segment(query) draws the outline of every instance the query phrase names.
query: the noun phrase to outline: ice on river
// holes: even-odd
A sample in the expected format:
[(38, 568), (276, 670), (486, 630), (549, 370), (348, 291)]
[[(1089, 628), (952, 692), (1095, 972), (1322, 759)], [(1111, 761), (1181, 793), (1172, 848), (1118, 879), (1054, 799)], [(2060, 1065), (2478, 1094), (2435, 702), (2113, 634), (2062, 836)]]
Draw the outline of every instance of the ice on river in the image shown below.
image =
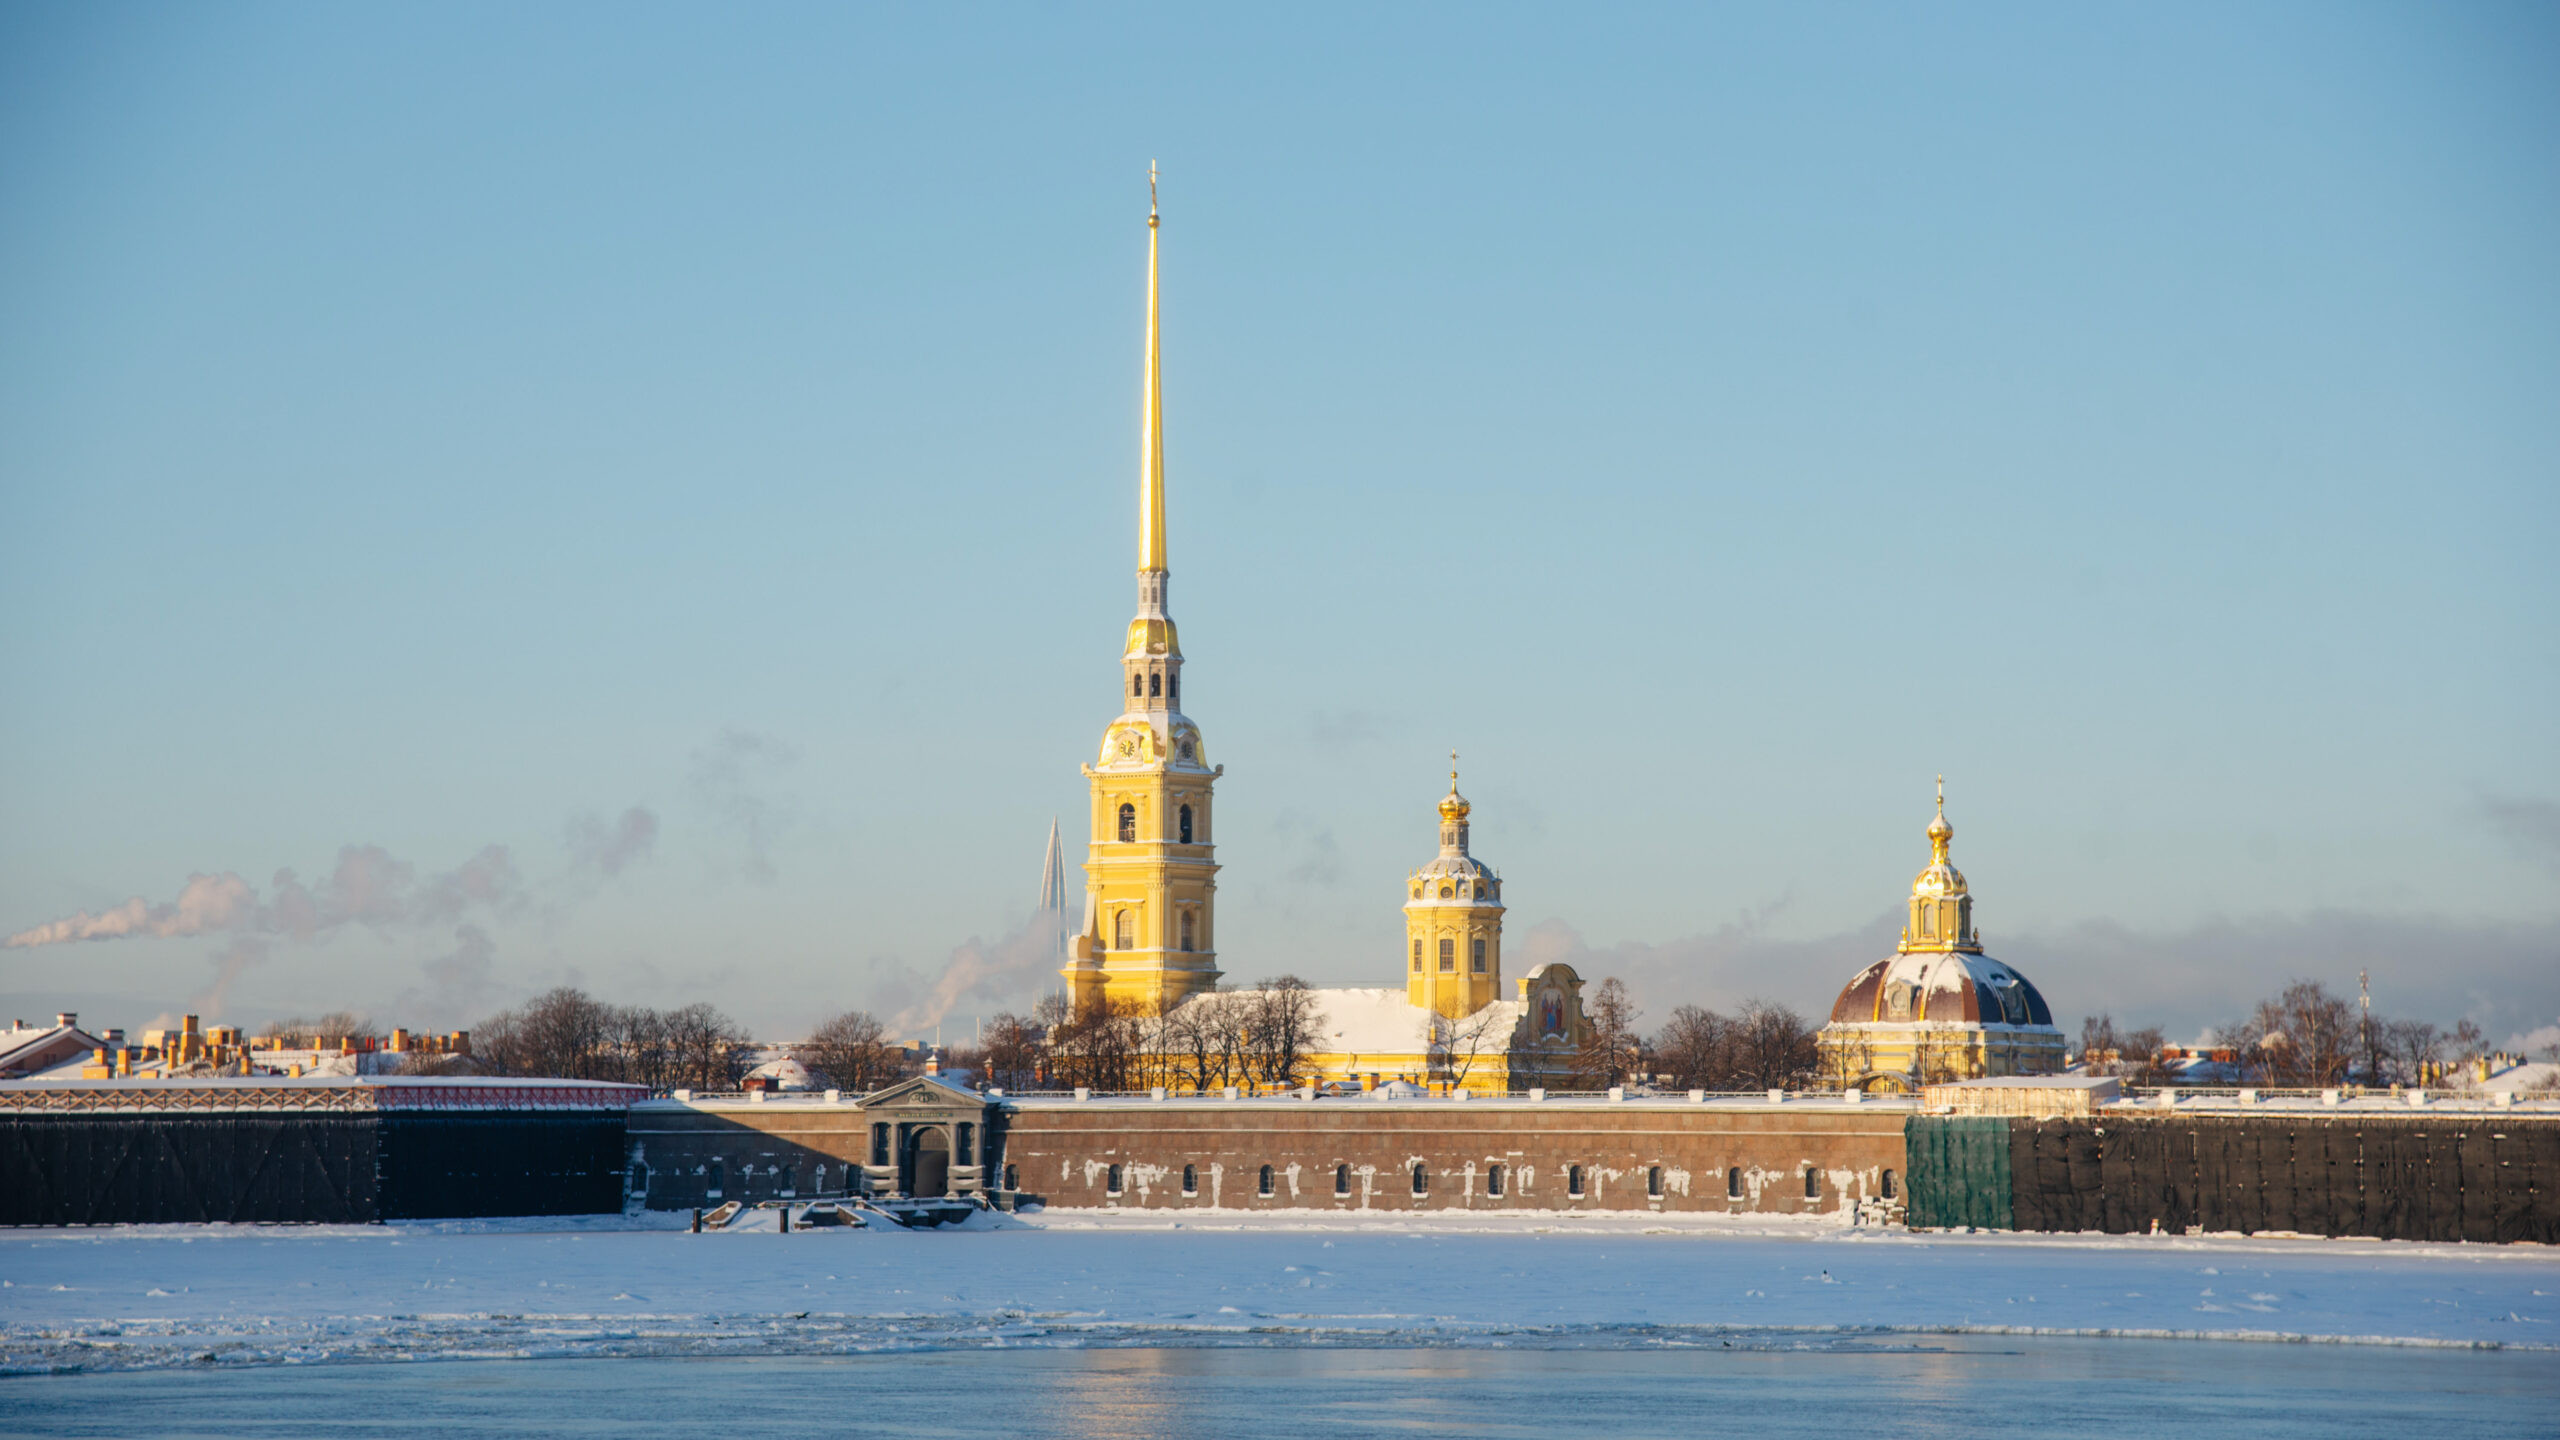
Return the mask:
[(479, 1356), (824, 1355), (903, 1349), (1165, 1345), (1610, 1347), (1801, 1343), (1899, 1333), (2102, 1335), (2560, 1349), (2560, 1250), (2282, 1238), (1919, 1234), (1810, 1221), (1650, 1216), (1305, 1216), (1055, 1210), (937, 1230), (686, 1232), (683, 1217), (402, 1223), (373, 1227), (152, 1226), (0, 1233), (0, 1365), (13, 1372)]

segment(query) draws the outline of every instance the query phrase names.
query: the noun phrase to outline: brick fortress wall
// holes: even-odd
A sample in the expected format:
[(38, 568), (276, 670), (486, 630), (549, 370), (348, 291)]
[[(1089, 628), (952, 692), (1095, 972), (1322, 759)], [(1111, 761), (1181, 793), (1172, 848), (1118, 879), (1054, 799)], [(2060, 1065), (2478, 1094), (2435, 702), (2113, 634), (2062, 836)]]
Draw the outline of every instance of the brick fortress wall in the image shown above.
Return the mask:
[[(1382, 1102), (1345, 1100), (1014, 1101), (1008, 1104), (1003, 1145), (1009, 1185), (1059, 1205), (1128, 1208), (1614, 1210), (1801, 1214), (1837, 1210), (1864, 1199), (1901, 1194), (1907, 1105), (1801, 1100), (1778, 1104), (1716, 1100)], [(1414, 1166), (1424, 1167), (1426, 1187), (1417, 1195), (1411, 1179)], [(1265, 1166), (1271, 1169), (1270, 1194), (1261, 1193)]]

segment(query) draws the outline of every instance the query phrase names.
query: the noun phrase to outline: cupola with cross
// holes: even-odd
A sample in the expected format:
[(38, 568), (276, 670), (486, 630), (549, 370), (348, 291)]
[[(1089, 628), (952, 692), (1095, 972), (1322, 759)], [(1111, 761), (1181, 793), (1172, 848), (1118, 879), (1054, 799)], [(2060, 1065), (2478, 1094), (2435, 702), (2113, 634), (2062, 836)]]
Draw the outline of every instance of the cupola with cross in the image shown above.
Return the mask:
[(1451, 1018), (1473, 1015), (1501, 996), (1501, 882), (1489, 866), (1469, 854), (1471, 804), (1458, 792), (1454, 751), (1450, 793), (1439, 803), (1439, 855), (1409, 877), (1406, 904), (1408, 1001)]

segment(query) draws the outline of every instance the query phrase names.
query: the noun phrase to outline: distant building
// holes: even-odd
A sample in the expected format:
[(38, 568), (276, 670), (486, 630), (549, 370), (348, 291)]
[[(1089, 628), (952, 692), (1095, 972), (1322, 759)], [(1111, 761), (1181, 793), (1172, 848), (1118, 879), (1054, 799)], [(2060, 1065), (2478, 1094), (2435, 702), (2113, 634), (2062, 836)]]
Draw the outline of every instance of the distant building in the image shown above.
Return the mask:
[(1906, 1090), (1955, 1079), (2056, 1074), (2064, 1066), (2064, 1039), (2039, 991), (2014, 968), (1985, 955), (1973, 918), (1969, 886), (1949, 858), (1953, 829), (1945, 817), (1942, 781), (1936, 815), (1928, 828), (1933, 860), (1913, 881), (1905, 926), (1896, 953), (1861, 970), (1841, 992), (1818, 1042), (1824, 1074), (1845, 1087)]

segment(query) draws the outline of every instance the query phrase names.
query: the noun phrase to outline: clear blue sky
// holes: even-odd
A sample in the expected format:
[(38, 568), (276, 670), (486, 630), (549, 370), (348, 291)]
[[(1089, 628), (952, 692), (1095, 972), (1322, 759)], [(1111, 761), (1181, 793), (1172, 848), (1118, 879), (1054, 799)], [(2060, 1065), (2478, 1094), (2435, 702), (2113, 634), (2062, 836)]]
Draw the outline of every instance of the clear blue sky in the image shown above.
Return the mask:
[(2560, 27), (2548, 6), (1518, 8), (1174, 10), (13, 4), (0, 26), (0, 933), (177, 897), (192, 875), (241, 877), (259, 908), (172, 934), (0, 950), (0, 1003), (134, 1025), (194, 1003), (244, 1023), (337, 1004), (447, 1026), (564, 979), (630, 1002), (710, 998), (777, 1037), (841, 1005), (908, 1010), (960, 952), (989, 967), (953, 1023), (1039, 991), (1003, 940), (1028, 917), (1049, 818), (1075, 832), (1131, 606), (1146, 161), (1163, 163), (1170, 548), (1194, 714), (1222, 764), (1220, 945), (1230, 975), (1395, 983), (1401, 875), (1428, 856), (1447, 749), (1462, 749), (1480, 851), (1508, 877), (1513, 947), (1629, 975), (1650, 1013), (1757, 993), (1815, 1010), (1889, 939), (1941, 770), (1985, 932), (2065, 1013), (2210, 1025), (2291, 976), (2375, 977), (2380, 1006), (2516, 1034), (2560, 1019)]

